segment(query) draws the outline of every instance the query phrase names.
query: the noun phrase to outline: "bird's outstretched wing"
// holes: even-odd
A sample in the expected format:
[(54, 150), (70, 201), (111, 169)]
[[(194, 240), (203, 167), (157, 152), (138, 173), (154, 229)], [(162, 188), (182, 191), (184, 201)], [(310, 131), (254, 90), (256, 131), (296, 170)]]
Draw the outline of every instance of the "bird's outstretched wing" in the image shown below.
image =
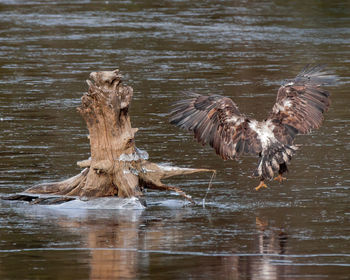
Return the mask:
[(276, 101), (268, 118), (270, 120), (274, 123), (279, 131), (274, 131), (276, 138), (283, 143), (287, 143), (290, 144), (286, 137), (293, 138), (297, 133), (306, 134), (312, 130), (320, 127), (323, 120), (323, 113), (328, 110), (330, 103), (330, 93), (322, 88), (322, 86), (334, 84), (336, 80), (336, 76), (332, 75), (324, 70), (324, 66), (320, 65), (314, 66), (307, 66), (298, 74), (294, 80), (287, 82), (279, 88)]
[(196, 140), (203, 144), (209, 144), (224, 159), (232, 159), (244, 154), (260, 154), (260, 161), (254, 175), (264, 178), (272, 178), (275, 172), (280, 169), (280, 165), (288, 163), (297, 148), (292, 145), (295, 135), (299, 133), (303, 134), (308, 133), (312, 129), (319, 128), (323, 119), (323, 114), (328, 108), (330, 104), (329, 93), (320, 87), (335, 83), (336, 77), (323, 70), (323, 66), (306, 67), (293, 81), (285, 83), (278, 91), (276, 102), (268, 118), (261, 122), (247, 118), (239, 112), (237, 105), (231, 99), (218, 95), (204, 96), (193, 93), (188, 93), (188, 99), (178, 101), (171, 113), (170, 122), (180, 127), (194, 132)]
[(178, 101), (174, 104), (174, 108), (171, 112), (170, 122), (175, 125), (194, 132), (195, 138), (204, 145), (208, 144), (215, 149), (216, 153), (220, 155), (223, 159), (233, 159), (243, 154), (256, 154), (262, 152), (262, 146), (258, 136), (257, 132), (249, 127), (250, 120), (240, 113), (238, 107), (231, 99), (218, 95), (204, 96), (194, 93), (185, 93), (190, 98)]

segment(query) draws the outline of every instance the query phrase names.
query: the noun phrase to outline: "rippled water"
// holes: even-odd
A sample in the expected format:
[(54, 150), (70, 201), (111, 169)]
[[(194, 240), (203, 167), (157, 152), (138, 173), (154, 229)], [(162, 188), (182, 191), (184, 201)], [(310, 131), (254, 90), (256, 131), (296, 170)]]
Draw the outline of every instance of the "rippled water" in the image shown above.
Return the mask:
[[(200, 174), (169, 180), (170, 184), (181, 186), (198, 202), (198, 206), (190, 206), (174, 193), (148, 192), (145, 196), (149, 206), (145, 209), (101, 209), (76, 205), (72, 207), (36, 206), (0, 201), (0, 279), (324, 279), (350, 279), (350, 217), (349, 200), (350, 178), (350, 96), (348, 92), (350, 67), (350, 5), (348, 1), (165, 1), (161, 3), (149, 1), (0, 1), (0, 157), (0, 193), (6, 194), (23, 191), (34, 184), (67, 178), (80, 172), (75, 162), (89, 157), (87, 130), (76, 109), (87, 86), (84, 81), (92, 71), (120, 68), (125, 77), (125, 82), (135, 89), (131, 112), (133, 127), (139, 127), (137, 146), (148, 151), (151, 160), (187, 167), (201, 167), (219, 170), (203, 209), (201, 202), (207, 190), (210, 174)], [(340, 78), (338, 86), (332, 88), (332, 106), (321, 129), (308, 136), (299, 136), (296, 143), (304, 145), (293, 159), (287, 181), (281, 185), (271, 181), (270, 188), (258, 193), (254, 191), (257, 181), (250, 176), (258, 159), (248, 158), (238, 161), (222, 162), (210, 148), (204, 148), (194, 142), (191, 135), (168, 124), (167, 116), (171, 103), (181, 98), (181, 91), (191, 90), (201, 93), (219, 93), (233, 98), (242, 111), (262, 120), (272, 107), (279, 85), (285, 79), (292, 78), (306, 63), (326, 63)], [(113, 201), (101, 201), (113, 206)]]

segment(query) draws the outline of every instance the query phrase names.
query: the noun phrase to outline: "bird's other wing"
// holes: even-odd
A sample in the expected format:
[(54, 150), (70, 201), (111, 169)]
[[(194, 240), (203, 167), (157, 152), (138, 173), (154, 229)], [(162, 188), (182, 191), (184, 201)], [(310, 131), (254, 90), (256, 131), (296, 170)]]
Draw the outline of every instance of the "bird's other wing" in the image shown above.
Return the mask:
[(318, 65), (314, 66), (306, 66), (297, 76), (294, 80), (287, 82), (279, 88), (276, 101), (268, 118), (276, 125), (275, 135), (282, 143), (291, 144), (296, 133), (307, 134), (312, 130), (320, 127), (323, 120), (323, 113), (328, 110), (330, 103), (330, 93), (322, 88), (322, 86), (331, 85), (336, 82), (336, 76), (326, 71), (322, 65)]
[(257, 132), (251, 129), (249, 125), (250, 120), (240, 113), (236, 104), (229, 98), (218, 95), (205, 96), (194, 93), (185, 93), (190, 98), (181, 100), (175, 103), (171, 112), (170, 123), (187, 130), (194, 132), (194, 135), (198, 142), (202, 143), (203, 145), (208, 144), (215, 149), (216, 153), (224, 159), (232, 159), (244, 154), (257, 154), (261, 152), (262, 148)]

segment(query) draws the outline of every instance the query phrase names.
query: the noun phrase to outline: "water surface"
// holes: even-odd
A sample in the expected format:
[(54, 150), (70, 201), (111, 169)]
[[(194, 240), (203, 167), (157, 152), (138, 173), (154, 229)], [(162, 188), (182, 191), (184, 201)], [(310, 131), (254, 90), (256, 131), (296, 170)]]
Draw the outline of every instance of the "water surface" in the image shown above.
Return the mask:
[[(20, 192), (35, 184), (67, 178), (81, 172), (75, 163), (90, 156), (86, 126), (76, 110), (87, 87), (84, 81), (92, 71), (120, 69), (125, 77), (125, 82), (134, 88), (134, 97), (130, 111), (133, 126), (140, 128), (136, 138), (137, 146), (148, 151), (151, 160), (181, 166), (217, 169), (218, 173), (203, 208), (201, 202), (207, 190), (210, 174), (200, 174), (168, 180), (169, 184), (181, 186), (198, 202), (198, 206), (190, 206), (174, 193), (149, 192), (145, 194), (149, 206), (145, 209), (88, 209), (84, 207), (45, 207), (0, 201), (0, 279), (325, 279), (349, 279), (350, 271), (349, 219), (350, 159), (350, 97), (348, 93), (350, 65), (350, 4), (346, 1), (167, 1), (160, 3), (141, 1), (13, 1), (0, 2), (0, 157), (0, 194)], [(210, 149), (196, 144), (190, 134), (168, 124), (167, 115), (172, 103), (182, 97), (180, 92), (190, 90), (205, 94), (218, 93), (232, 98), (247, 115), (263, 120), (272, 107), (279, 86), (285, 79), (292, 78), (308, 63), (326, 63), (340, 78), (338, 86), (332, 88), (332, 105), (322, 128), (307, 136), (299, 136), (295, 143), (304, 145), (293, 159), (287, 181), (282, 184), (271, 182), (270, 188), (257, 193), (254, 189), (258, 181), (250, 176), (257, 162), (257, 158), (246, 158), (239, 161), (224, 162)]]

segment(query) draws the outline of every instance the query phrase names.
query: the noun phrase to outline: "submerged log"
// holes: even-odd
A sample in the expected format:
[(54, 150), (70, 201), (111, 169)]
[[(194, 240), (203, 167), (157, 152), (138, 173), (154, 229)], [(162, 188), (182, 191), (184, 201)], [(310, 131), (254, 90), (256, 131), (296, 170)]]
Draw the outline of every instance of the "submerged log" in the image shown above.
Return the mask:
[[(206, 169), (196, 169), (164, 166), (149, 162), (147, 152), (138, 149), (135, 144), (135, 134), (138, 128), (132, 128), (129, 115), (129, 108), (133, 93), (133, 89), (129, 86), (123, 85), (119, 70), (111, 71), (92, 72), (90, 76), (91, 80), (87, 80), (89, 88), (87, 93), (81, 99), (82, 103), (78, 110), (88, 126), (91, 151), (91, 158), (76, 163), (83, 169), (80, 174), (60, 182), (40, 184), (26, 190), (25, 194), (61, 195), (67, 197), (95, 197), (116, 196), (125, 198), (134, 196), (138, 197), (142, 195), (142, 191), (146, 188), (162, 190), (173, 190), (192, 202), (194, 201), (178, 187), (164, 185), (160, 180), (172, 176), (188, 174), (199, 172), (210, 172), (214, 170)], [(19, 200), (25, 200), (22, 192)], [(41, 204), (44, 199), (36, 202)]]

